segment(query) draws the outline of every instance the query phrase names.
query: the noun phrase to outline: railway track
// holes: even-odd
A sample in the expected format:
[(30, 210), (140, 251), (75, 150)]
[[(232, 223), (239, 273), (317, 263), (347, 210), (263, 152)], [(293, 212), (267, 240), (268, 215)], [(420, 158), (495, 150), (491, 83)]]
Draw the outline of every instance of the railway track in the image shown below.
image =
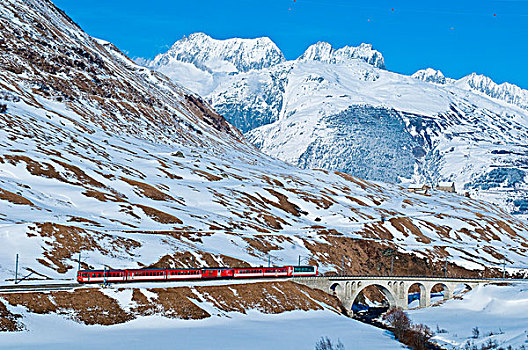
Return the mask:
[[(102, 285), (99, 283), (88, 284), (72, 283), (49, 283), (45, 284), (28, 284), (6, 285), (0, 286), (0, 293), (40, 292), (49, 291), (72, 290), (78, 288), (97, 287)], [(378, 277), (372, 276), (319, 276), (315, 277), (305, 277), (283, 278), (277, 279), (283, 281), (287, 280), (314, 279), (328, 279), (333, 280), (354, 278), (371, 279), (396, 279), (396, 280), (409, 278), (426, 280), (435, 278), (428, 277), (404, 276), (395, 277), (379, 276)], [(514, 283), (521, 282), (528, 283), (528, 279), (494, 279), (450, 278), (440, 278), (451, 281), (479, 281), (491, 283)], [(252, 279), (248, 278), (246, 282), (254, 282), (259, 279)], [(148, 282), (145, 283), (163, 283), (167, 281), (160, 281)], [(232, 280), (238, 283), (243, 283), (243, 280)], [(123, 284), (132, 286), (136, 283), (125, 283)], [(273, 278), (266, 278), (267, 281)], [(203, 280), (199, 281), (193, 281), (196, 282), (203, 282)], [(222, 281), (230, 281), (225, 279)], [(183, 283), (187, 281), (179, 281)]]
[(55, 283), (56, 284), (49, 284), (27, 285), (8, 285), (0, 286), (0, 293), (12, 293), (29, 292), (52, 291), (67, 290), (71, 290), (79, 287), (83, 287), (85, 286), (78, 283), (59, 284)]

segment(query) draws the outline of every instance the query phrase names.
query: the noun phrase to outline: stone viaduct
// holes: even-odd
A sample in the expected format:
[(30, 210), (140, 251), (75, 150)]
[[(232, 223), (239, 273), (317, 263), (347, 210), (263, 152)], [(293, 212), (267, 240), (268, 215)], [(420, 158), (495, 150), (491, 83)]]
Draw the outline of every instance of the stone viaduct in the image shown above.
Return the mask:
[(352, 312), (352, 307), (355, 300), (362, 290), (370, 286), (376, 286), (385, 297), (391, 307), (400, 307), (404, 309), (408, 309), (408, 296), (410, 287), (416, 284), (419, 288), (420, 294), (419, 307), (426, 307), (431, 305), (431, 292), (434, 286), (440, 285), (443, 289), (443, 298), (448, 299), (453, 297), (453, 293), (456, 287), (461, 284), (471, 289), (478, 285), (492, 282), (491, 280), (481, 279), (446, 278), (434, 277), (367, 277), (345, 276), (337, 276), (335, 277), (301, 277), (293, 278), (292, 281), (336, 295), (348, 312)]

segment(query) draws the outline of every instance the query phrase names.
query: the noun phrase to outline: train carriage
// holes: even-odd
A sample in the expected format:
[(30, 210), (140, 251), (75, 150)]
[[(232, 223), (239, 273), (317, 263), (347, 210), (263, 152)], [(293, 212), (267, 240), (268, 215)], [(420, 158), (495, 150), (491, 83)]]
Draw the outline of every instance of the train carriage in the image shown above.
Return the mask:
[(288, 266), (284, 267), (272, 267), (264, 268), (263, 271), (263, 277), (286, 277), (291, 276), (292, 270), (293, 270), (291, 266)]
[(127, 280), (127, 274), (125, 270), (88, 270), (84, 271), (78, 271), (77, 281), (81, 283), (98, 283), (123, 282)]
[(126, 270), (126, 281), (131, 282), (151, 281), (155, 281), (166, 280), (167, 270), (153, 269), (146, 269), (144, 270)]
[(202, 278), (206, 279), (213, 278), (221, 279), (224, 278), (233, 278), (234, 276), (234, 269), (230, 268), (203, 268), (201, 274)]
[(167, 280), (184, 280), (201, 279), (202, 277), (202, 273), (200, 269), (169, 269), (171, 270), (167, 270)]
[(317, 267), (313, 266), (293, 266), (293, 271), (291, 276), (296, 277), (302, 277), (315, 276), (318, 274)]

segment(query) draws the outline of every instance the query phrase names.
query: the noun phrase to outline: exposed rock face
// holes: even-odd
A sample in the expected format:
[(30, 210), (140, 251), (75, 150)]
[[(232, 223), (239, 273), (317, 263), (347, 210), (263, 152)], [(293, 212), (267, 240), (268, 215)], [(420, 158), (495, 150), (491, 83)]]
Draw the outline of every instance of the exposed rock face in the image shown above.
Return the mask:
[(417, 71), (417, 72), (412, 75), (413, 78), (421, 80), (427, 82), (442, 84), (446, 84), (447, 81), (449, 81), (440, 70), (436, 70), (431, 68), (427, 68), (427, 69)]
[(362, 60), (371, 65), (384, 70), (385, 67), (384, 59), (381, 53), (373, 49), (371, 44), (367, 44), (363, 43), (357, 47), (348, 46), (338, 49), (334, 49), (329, 43), (323, 42), (318, 42), (307, 49), (297, 60), (303, 62), (310, 61), (315, 61), (332, 64), (340, 64), (349, 62), (351, 60), (357, 59)]

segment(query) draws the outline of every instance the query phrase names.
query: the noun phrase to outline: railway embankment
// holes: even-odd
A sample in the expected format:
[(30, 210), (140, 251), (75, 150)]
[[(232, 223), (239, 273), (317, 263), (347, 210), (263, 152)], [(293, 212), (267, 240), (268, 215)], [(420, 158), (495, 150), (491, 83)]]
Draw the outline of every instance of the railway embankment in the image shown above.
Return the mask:
[(125, 323), (140, 317), (151, 316), (160, 316), (173, 319), (196, 320), (205, 319), (212, 316), (229, 317), (229, 313), (235, 312), (245, 314), (252, 309), (265, 314), (276, 314), (297, 310), (305, 311), (326, 309), (341, 314), (340, 304), (336, 297), (289, 281), (278, 282), (263, 282), (206, 286), (165, 287), (143, 288), (120, 286), (105, 288), (79, 288), (69, 291), (47, 291), (16, 293), (0, 293), (0, 331), (20, 331), (25, 329), (24, 314), (57, 315), (85, 325), (103, 325), (107, 326)]

